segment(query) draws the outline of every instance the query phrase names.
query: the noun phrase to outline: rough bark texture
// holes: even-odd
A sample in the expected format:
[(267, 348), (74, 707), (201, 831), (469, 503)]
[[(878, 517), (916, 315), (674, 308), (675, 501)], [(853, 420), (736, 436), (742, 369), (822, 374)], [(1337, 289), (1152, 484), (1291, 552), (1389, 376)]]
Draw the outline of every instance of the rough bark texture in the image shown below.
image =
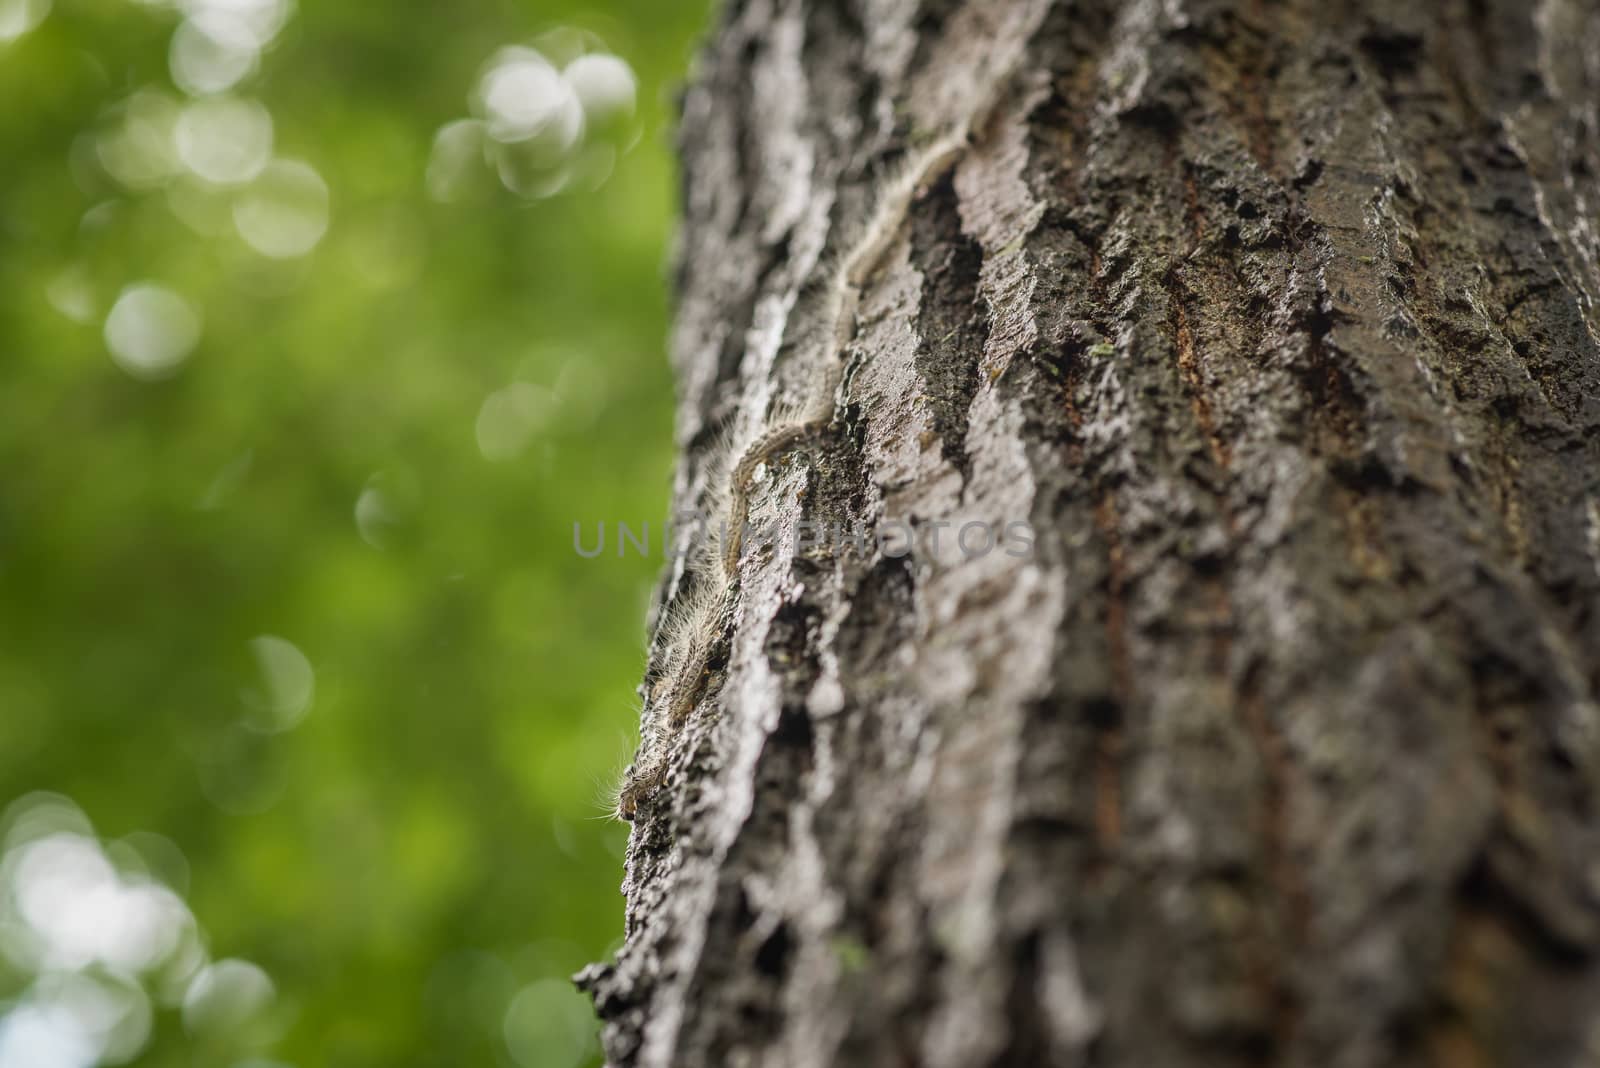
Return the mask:
[(1003, 104), (950, 175), (917, 198), (855, 316), (837, 425), (756, 494), (758, 519), (863, 524), (1030, 520), (1035, 554), (964, 559), (948, 529), (938, 552), (775, 552), (746, 562), (717, 680), (672, 745), (672, 774), (640, 810), (627, 855), (628, 940), (616, 963), (588, 971), (616, 1068), (725, 1066), (1558, 1066), (1600, 1063), (1600, 16), (1589, 0), (1293, 0), (743, 0), (731, 3), (686, 100), (679, 324), (683, 504), (698, 500), (717, 429), (754, 420), (818, 373), (793, 355), (816, 324), (817, 287), (897, 158), (959, 114), (986, 57), (1021, 50)]

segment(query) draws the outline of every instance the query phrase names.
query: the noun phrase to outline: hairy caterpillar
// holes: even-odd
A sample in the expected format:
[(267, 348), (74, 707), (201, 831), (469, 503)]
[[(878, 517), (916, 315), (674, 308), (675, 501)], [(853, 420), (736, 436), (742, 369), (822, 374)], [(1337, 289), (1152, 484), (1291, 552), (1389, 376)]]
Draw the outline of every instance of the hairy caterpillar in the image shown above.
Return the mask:
[(721, 556), (721, 564), (724, 575), (730, 581), (736, 577), (743, 540), (743, 530), (748, 518), (750, 485), (758, 469), (781, 454), (820, 433), (828, 424), (827, 418), (802, 422), (781, 423), (772, 427), (754, 439), (733, 467), (730, 486), (726, 528)]
[(665, 779), (671, 758), (670, 741), (710, 687), (711, 661), (735, 593), (752, 483), (759, 469), (825, 432), (832, 421), (847, 348), (854, 335), (861, 290), (880, 268), (918, 196), (944, 178), (954, 168), (1000, 104), (1009, 69), (996, 65), (1005, 72), (992, 75), (975, 109), (932, 142), (912, 153), (896, 173), (883, 181), (867, 223), (828, 276), (821, 318), (827, 326), (821, 351), (816, 354), (819, 385), (802, 405), (770, 416), (764, 428), (736, 452), (731, 441), (718, 451), (710, 478), (708, 513), (724, 516), (720, 549), (692, 558), (685, 575), (691, 586), (664, 618), (658, 640), (661, 666), (647, 701), (646, 716), (654, 708), (658, 727), (646, 733), (639, 753), (624, 774), (612, 812), (618, 819), (632, 821), (640, 801), (658, 788)]
[(655, 789), (664, 779), (670, 754), (667, 743), (692, 712), (710, 684), (710, 656), (723, 628), (723, 615), (728, 605), (728, 590), (702, 582), (674, 602), (661, 622), (658, 646), (662, 650), (660, 671), (648, 693), (646, 712), (653, 707), (664, 722), (645, 741), (632, 764), (626, 769), (614, 799), (613, 816), (624, 821), (632, 819), (639, 799)]

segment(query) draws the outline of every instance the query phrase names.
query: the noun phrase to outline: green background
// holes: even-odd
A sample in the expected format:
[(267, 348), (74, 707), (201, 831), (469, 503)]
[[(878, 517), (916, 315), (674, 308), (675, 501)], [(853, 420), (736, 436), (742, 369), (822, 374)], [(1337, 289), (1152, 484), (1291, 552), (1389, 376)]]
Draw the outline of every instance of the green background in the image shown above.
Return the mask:
[[(153, 1029), (132, 1063), (151, 1065), (571, 1065), (596, 1062), (592, 1017), (565, 977), (616, 948), (624, 827), (601, 818), (609, 783), (631, 753), (648, 596), (660, 559), (578, 558), (571, 524), (665, 516), (672, 454), (665, 261), (673, 214), (672, 101), (707, 16), (705, 0), (561, 4), (475, 0), (403, 4), (303, 0), (233, 97), (260, 101), (272, 115), (275, 154), (308, 162), (327, 183), (329, 228), (312, 252), (278, 261), (258, 253), (228, 223), (229, 190), (198, 189), (218, 225), (195, 230), (174, 207), (197, 186), (182, 174), (130, 188), (96, 164), (95, 146), (134, 92), (157, 89), (178, 109), (190, 102), (169, 73), (169, 46), (183, 11), (129, 0), (59, 0), (36, 27), (0, 47), (0, 791), (12, 829), (52, 791), (79, 807), (130, 882), (144, 866), (182, 892), (212, 959), (247, 959), (269, 976), (276, 994), (249, 1025), (206, 1030), (156, 992)], [(426, 182), (436, 131), (471, 114), (473, 87), (495, 51), (559, 26), (588, 28), (638, 76), (638, 121), (602, 134), (621, 152), (605, 181), (542, 199), (510, 193), (479, 159), (442, 203)], [(154, 281), (186, 298), (203, 324), (192, 354), (164, 377), (132, 375), (108, 353), (105, 317), (126, 285)], [(314, 670), (315, 699), (270, 723), (284, 683), (259, 656), (261, 636), (280, 638)], [(17, 1011), (51, 978), (19, 951), (0, 959), (0, 1015)], [(484, 423), (509, 411), (516, 433), (484, 446)], [(21, 945), (15, 916), (0, 938)]]

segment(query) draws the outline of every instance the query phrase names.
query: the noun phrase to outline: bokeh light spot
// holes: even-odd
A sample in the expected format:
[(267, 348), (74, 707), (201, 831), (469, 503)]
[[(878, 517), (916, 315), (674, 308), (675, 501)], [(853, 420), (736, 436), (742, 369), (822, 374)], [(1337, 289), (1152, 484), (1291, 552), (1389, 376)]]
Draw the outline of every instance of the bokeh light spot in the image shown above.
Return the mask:
[(521, 454), (547, 419), (552, 405), (552, 393), (532, 383), (516, 382), (489, 395), (482, 404), (476, 423), (476, 435), (479, 448), (484, 457), (492, 461), (510, 460)]
[(377, 549), (386, 550), (395, 547), (415, 517), (419, 502), (420, 491), (414, 479), (402, 471), (380, 471), (371, 476), (355, 502), (354, 517), (359, 534), (366, 543)]
[(315, 672), (308, 658), (291, 642), (275, 635), (261, 635), (251, 640), (250, 646), (259, 676), (259, 684), (245, 691), (242, 698), (250, 712), (249, 725), (257, 729), (272, 732), (290, 729), (298, 724), (309, 711), (315, 695)]
[(637, 83), (631, 67), (619, 57), (601, 52), (579, 56), (566, 66), (562, 75), (575, 92), (591, 125), (601, 128), (632, 119), (636, 105)]
[(85, 325), (95, 319), (97, 312), (97, 303), (92, 283), (86, 270), (75, 266), (61, 271), (47, 286), (46, 295), (52, 307), (67, 319)]
[(428, 191), (436, 201), (458, 200), (478, 168), (477, 158), (485, 158), (505, 188), (525, 198), (546, 198), (570, 189), (596, 189), (609, 177), (619, 154), (637, 142), (638, 80), (630, 64), (605, 50), (594, 34), (566, 26), (542, 34), (533, 46), (515, 45), (498, 50), (485, 65), (470, 99), (476, 119), (451, 122), (438, 131), (428, 169)]
[(199, 100), (186, 106), (177, 120), (174, 133), (178, 154), (184, 165), (199, 178), (220, 185), (245, 183), (259, 176), (271, 159), (273, 140), (273, 122), (267, 109), (256, 100), (219, 96)]
[(190, 18), (204, 18), (231, 19), (258, 48), (264, 48), (274, 40), (293, 13), (295, 4), (290, 0), (178, 0), (178, 6), (186, 12)]
[(148, 89), (137, 92), (112, 111), (115, 121), (98, 135), (96, 145), (97, 155), (106, 172), (122, 185), (131, 189), (143, 189), (161, 185), (181, 169), (174, 142), (174, 131), (180, 111), (177, 102), (167, 94)]
[(174, 33), (169, 49), (169, 67), (174, 83), (188, 93), (196, 96), (227, 91), (256, 71), (259, 60), (260, 48), (248, 27), (238, 20), (224, 13), (201, 12), (182, 21)]
[(6, 833), (4, 841), (7, 849), (13, 849), (27, 842), (56, 833), (70, 833), (85, 836), (93, 835), (92, 825), (77, 805), (64, 795), (45, 791), (37, 791), (23, 796), (9, 806), (6, 811)]
[(274, 160), (241, 195), (233, 210), (235, 225), (241, 237), (256, 251), (269, 258), (286, 259), (306, 255), (321, 241), (329, 225), (329, 189), (315, 168), (301, 161)]
[(117, 844), (130, 851), (137, 857), (145, 872), (179, 894), (187, 892), (190, 876), (190, 866), (181, 849), (170, 839), (162, 835), (146, 831), (135, 831), (119, 840)]
[(475, 119), (462, 119), (451, 122), (440, 128), (435, 137), (425, 179), (429, 196), (440, 203), (459, 200), (471, 186), (474, 178), (480, 173), (485, 149), (484, 123)]
[(389, 531), (397, 523), (396, 515), (383, 490), (379, 487), (368, 485), (357, 498), (354, 511), (355, 521), (362, 539), (375, 548), (387, 549)]
[(98, 1060), (98, 1050), (92, 1036), (70, 1011), (63, 1006), (25, 1001), (0, 1017), (0, 1068), (91, 1068)]
[(192, 1034), (224, 1035), (257, 1028), (276, 995), (274, 984), (261, 968), (245, 960), (225, 959), (208, 966), (192, 982), (183, 1002), (182, 1015), (185, 1028)]
[(94, 839), (64, 832), (30, 842), (7, 857), (8, 879), (19, 916), (33, 932), (36, 961), (44, 967), (81, 968), (98, 962), (127, 973), (147, 971), (161, 964), (177, 945), (180, 931), (190, 920), (185, 906), (169, 889), (146, 879), (129, 880), (116, 871)]
[(512, 1000), (505, 1013), (504, 1032), (507, 1048), (514, 1060), (527, 1068), (572, 1068), (582, 1062), (590, 1052), (595, 1038), (594, 1016), (587, 999), (568, 983), (551, 979), (538, 981), (523, 988)]
[(479, 84), (478, 99), (491, 138), (505, 143), (537, 140), (554, 156), (566, 151), (582, 132), (582, 111), (576, 96), (558, 71), (537, 51), (522, 46), (504, 49), (494, 57)]
[(0, 44), (16, 40), (39, 25), (51, 10), (51, 0), (0, 0)]
[(147, 380), (156, 380), (172, 375), (190, 355), (202, 335), (200, 315), (185, 299), (166, 287), (151, 283), (138, 283), (124, 289), (107, 316), (104, 328), (105, 342), (115, 362), (132, 377)]
[(288, 786), (288, 776), (282, 748), (274, 744), (277, 735), (247, 723), (237, 723), (206, 738), (202, 749), (194, 755), (196, 777), (204, 797), (222, 811), (234, 815), (256, 815), (269, 811), (283, 798)]
[(31, 1000), (62, 1012), (70, 1018), (94, 1050), (96, 1063), (106, 1065), (121, 1064), (132, 1060), (143, 1050), (150, 1037), (153, 1016), (150, 1001), (142, 987), (127, 978), (111, 974), (59, 973), (41, 977), (30, 993)]

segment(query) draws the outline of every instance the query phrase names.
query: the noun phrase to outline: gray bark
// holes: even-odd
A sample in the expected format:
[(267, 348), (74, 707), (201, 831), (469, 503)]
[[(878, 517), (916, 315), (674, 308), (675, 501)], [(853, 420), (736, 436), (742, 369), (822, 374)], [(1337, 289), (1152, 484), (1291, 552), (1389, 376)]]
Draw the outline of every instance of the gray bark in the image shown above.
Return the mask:
[[(1600, 11), (1588, 0), (1328, 3), (1324, 0), (737, 0), (685, 96), (678, 328), (682, 506), (701, 499), (718, 430), (751, 426), (819, 373), (798, 355), (818, 324), (819, 287), (898, 158), (957, 119), (990, 56), (1020, 54), (999, 106), (950, 174), (916, 197), (857, 309), (834, 426), (753, 495), (759, 522), (861, 525), (1030, 521), (1034, 555), (963, 558), (948, 527), (937, 552), (797, 551), (788, 543), (746, 560), (706, 696), (681, 730), (655, 726), (672, 757), (666, 783), (640, 805), (626, 858), (627, 940), (616, 962), (586, 971), (616, 1068), (683, 1066), (1552, 1066), (1600, 1064), (1600, 103)], [(680, 566), (662, 585), (667, 603), (692, 579)]]

